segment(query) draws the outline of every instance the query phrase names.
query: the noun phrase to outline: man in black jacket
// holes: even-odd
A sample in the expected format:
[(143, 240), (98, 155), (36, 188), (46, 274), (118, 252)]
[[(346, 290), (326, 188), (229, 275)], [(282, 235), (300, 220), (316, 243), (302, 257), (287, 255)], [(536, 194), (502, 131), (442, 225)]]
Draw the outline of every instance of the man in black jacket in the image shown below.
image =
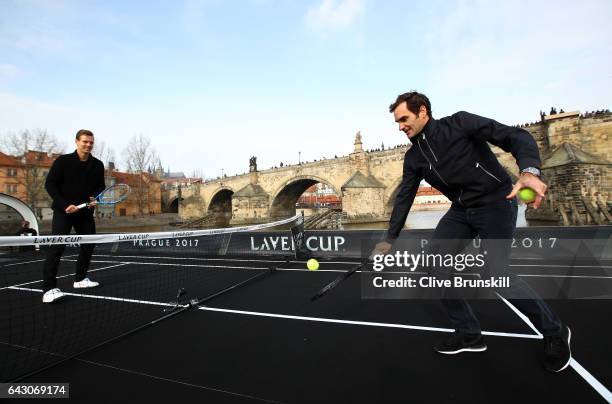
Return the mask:
[[(36, 236), (38, 232), (34, 229), (30, 228), (30, 222), (26, 220), (22, 220), (22, 226), (16, 234), (18, 236)], [(33, 251), (37, 249), (37, 246), (33, 245), (27, 245), (25, 246), (20, 246), (18, 250), (21, 252), (29, 251)]]
[[(94, 144), (94, 134), (88, 130), (79, 130), (76, 135), (76, 149), (74, 153), (62, 155), (55, 160), (46, 178), (45, 187), (52, 200), (53, 217), (52, 222), (52, 235), (68, 235), (74, 226), (76, 234), (95, 234), (95, 224), (93, 215), (95, 203), (92, 198), (105, 188), (103, 163), (90, 154)], [(43, 268), (43, 303), (50, 303), (64, 296), (57, 286), (57, 275), (58, 267), (65, 245), (53, 245), (49, 249)], [(94, 244), (82, 244), (76, 265), (74, 288), (88, 288), (98, 286), (98, 282), (91, 281), (86, 275), (94, 248)], [(85, 202), (92, 202), (90, 207), (79, 210), (76, 206)]]
[[(376, 246), (374, 254), (387, 254), (403, 228), (420, 183), (424, 179), (452, 201), (451, 207), (435, 228), (433, 240), (467, 240), (477, 236), (493, 245), (492, 240), (511, 240), (515, 229), (517, 208), (515, 196), (521, 188), (528, 187), (536, 191), (537, 195), (533, 205), (536, 209), (541, 204), (547, 187), (540, 179), (540, 161), (538, 148), (532, 136), (522, 129), (503, 125), (493, 120), (465, 112), (460, 112), (438, 120), (433, 119), (429, 99), (416, 91), (399, 95), (390, 108), (399, 127), (410, 139), (412, 146), (405, 154), (402, 179), (393, 208), (386, 240)], [(527, 316), (544, 336), (545, 348), (545, 368), (557, 372), (566, 368), (571, 360), (569, 327), (563, 325), (547, 305), (527, 284), (507, 270), (509, 243), (504, 242), (500, 254), (495, 255), (497, 269), (512, 278), (511, 286), (503, 291), (506, 298)], [(442, 302), (455, 329), (454, 335), (434, 347), (439, 353), (481, 352), (486, 350), (479, 323), (466, 299), (444, 297)], [(489, 147), (487, 141), (513, 154), (522, 173), (515, 186)]]

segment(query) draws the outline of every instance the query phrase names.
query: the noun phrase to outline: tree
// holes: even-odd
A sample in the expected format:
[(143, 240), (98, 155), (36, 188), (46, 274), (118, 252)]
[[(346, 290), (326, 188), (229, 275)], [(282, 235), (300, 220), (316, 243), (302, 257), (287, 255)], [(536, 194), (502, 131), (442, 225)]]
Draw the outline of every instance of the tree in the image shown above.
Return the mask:
[(93, 151), (93, 155), (103, 162), (105, 169), (109, 169), (110, 163), (116, 164), (116, 159), (115, 150), (108, 146), (106, 144), (103, 140), (98, 142), (96, 142)]
[(58, 141), (56, 137), (41, 129), (34, 129), (32, 130), (26, 130), (16, 133), (9, 133), (3, 136), (0, 142), (3, 151), (18, 158), (21, 164), (20, 172), (17, 177), (18, 183), (23, 187), (25, 202), (36, 212), (38, 208), (50, 205), (50, 200), (44, 188), (45, 179), (51, 164), (56, 157), (58, 153), (62, 153), (64, 149), (64, 145)]
[(145, 178), (148, 168), (158, 162), (158, 158), (157, 153), (151, 143), (150, 139), (142, 135), (133, 136), (124, 152), (124, 161), (129, 173), (137, 174), (136, 184), (132, 192), (137, 202), (140, 215), (145, 214), (145, 207), (148, 207), (150, 197), (149, 192), (149, 185)]

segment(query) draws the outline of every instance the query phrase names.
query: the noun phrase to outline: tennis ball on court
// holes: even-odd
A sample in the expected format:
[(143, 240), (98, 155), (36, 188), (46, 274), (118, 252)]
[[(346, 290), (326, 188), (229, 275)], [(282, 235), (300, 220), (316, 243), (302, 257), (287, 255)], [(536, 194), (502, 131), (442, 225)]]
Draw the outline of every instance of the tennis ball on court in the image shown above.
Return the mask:
[(534, 201), (536, 197), (536, 193), (533, 189), (527, 187), (522, 189), (521, 188), (518, 194), (520, 199), (524, 202), (529, 203)]
[(319, 262), (315, 259), (312, 258), (307, 261), (307, 268), (312, 271), (318, 270), (319, 266)]

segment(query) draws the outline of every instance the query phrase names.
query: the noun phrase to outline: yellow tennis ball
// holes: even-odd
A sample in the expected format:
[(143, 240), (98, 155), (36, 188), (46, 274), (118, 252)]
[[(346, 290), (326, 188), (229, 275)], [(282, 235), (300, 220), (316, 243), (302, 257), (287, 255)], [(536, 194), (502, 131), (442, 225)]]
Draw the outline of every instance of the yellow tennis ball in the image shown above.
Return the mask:
[(319, 266), (319, 262), (315, 259), (312, 258), (307, 261), (307, 268), (312, 271), (318, 270)]
[(536, 192), (532, 189), (527, 187), (521, 189), (518, 194), (520, 199), (524, 202), (529, 203), (534, 201), (536, 197)]

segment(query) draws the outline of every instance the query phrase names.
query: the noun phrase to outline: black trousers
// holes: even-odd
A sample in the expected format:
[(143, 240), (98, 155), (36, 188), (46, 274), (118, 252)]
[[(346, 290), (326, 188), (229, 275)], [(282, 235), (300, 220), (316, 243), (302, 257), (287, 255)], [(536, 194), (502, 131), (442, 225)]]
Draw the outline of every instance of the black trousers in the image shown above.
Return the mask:
[[(544, 335), (550, 335), (557, 334), (561, 329), (561, 323), (545, 302), (522, 280), (509, 270), (509, 256), (511, 243), (516, 225), (517, 213), (517, 205), (516, 200), (504, 200), (483, 207), (473, 208), (463, 208), (454, 204), (440, 221), (434, 233), (433, 239), (460, 240), (473, 239), (478, 235), (485, 246), (489, 238), (489, 246), (498, 251), (489, 251), (489, 257), (495, 257), (496, 261), (489, 265), (490, 274), (497, 276), (506, 276), (510, 278), (510, 287), (497, 291), (505, 298), (530, 319), (536, 328)], [(481, 327), (469, 304), (465, 299), (443, 298), (441, 301), (456, 331), (471, 334), (481, 334)], [(508, 240), (500, 244), (499, 240)], [(458, 244), (457, 249), (462, 247)]]
[[(87, 210), (83, 210), (72, 214), (68, 214), (58, 211), (53, 211), (52, 228), (52, 235), (65, 235), (70, 234), (72, 227), (78, 235), (95, 234), (96, 230), (93, 215)], [(51, 245), (47, 253), (43, 269), (43, 288), (44, 292), (57, 287), (57, 278), (58, 267), (61, 257), (65, 249), (65, 245)], [(75, 277), (75, 281), (82, 281), (85, 277), (88, 269), (95, 244), (82, 244), (80, 250), (76, 265)]]

